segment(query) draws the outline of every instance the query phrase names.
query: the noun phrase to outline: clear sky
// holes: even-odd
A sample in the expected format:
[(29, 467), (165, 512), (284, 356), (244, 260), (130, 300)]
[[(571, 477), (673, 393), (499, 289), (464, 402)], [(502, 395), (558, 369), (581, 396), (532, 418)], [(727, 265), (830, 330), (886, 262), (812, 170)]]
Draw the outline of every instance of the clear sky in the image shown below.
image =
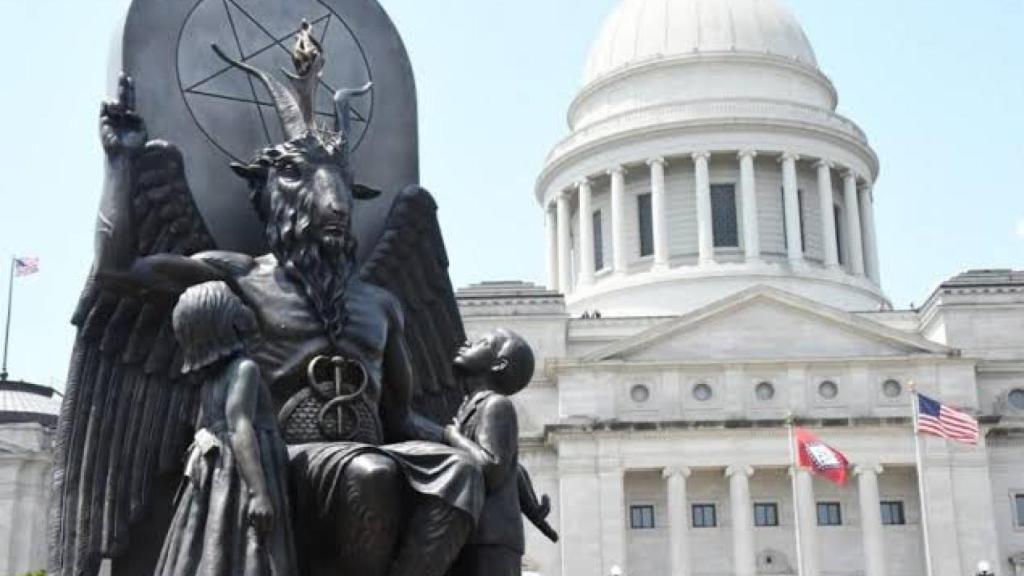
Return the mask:
[[(922, 302), (938, 281), (964, 269), (981, 267), (1024, 268), (1024, 33), (1024, 3), (1020, 0), (789, 0), (840, 94), (840, 112), (862, 125), (881, 159), (882, 173), (875, 190), (884, 288), (898, 307)], [(565, 112), (579, 85), (587, 50), (616, 0), (382, 0), (403, 34), (416, 71), (420, 101), (422, 181), (438, 198), (456, 286), (493, 279), (544, 280), (543, 215), (533, 199), (533, 184), (549, 148), (566, 133)], [(102, 158), (95, 131), (99, 103), (104, 96), (108, 47), (128, 0), (0, 0), (0, 43), (8, 57), (0, 102), (0, 151), (6, 168), (0, 183), (0, 258), (14, 254), (40, 256), (43, 273), (16, 282), (10, 365), (12, 377), (61, 387), (73, 337), (68, 321), (91, 261), (93, 217), (101, 185)]]

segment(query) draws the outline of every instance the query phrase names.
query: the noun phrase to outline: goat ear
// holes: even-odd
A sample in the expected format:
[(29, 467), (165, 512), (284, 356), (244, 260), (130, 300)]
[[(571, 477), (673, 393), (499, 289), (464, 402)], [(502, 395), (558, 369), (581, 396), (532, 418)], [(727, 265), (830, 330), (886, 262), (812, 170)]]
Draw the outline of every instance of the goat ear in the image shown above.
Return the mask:
[(229, 165), (234, 173), (251, 184), (264, 181), (268, 178), (268, 171), (266, 167), (259, 164), (244, 164), (233, 162)]
[(353, 197), (360, 200), (368, 200), (376, 198), (381, 195), (381, 191), (362, 185), (357, 184), (353, 186)]

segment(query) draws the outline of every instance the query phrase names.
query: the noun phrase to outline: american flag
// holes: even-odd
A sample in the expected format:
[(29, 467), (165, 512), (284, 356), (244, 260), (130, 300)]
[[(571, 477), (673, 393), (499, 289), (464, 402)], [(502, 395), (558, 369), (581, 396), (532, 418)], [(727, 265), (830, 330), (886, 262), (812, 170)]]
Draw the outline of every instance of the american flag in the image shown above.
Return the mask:
[(35, 257), (15, 257), (14, 262), (15, 276), (19, 277), (28, 276), (39, 272), (39, 259)]
[(980, 437), (979, 421), (969, 415), (944, 405), (926, 396), (918, 394), (918, 409), (916, 427), (917, 433), (924, 433), (959, 442), (970, 444), (977, 444)]

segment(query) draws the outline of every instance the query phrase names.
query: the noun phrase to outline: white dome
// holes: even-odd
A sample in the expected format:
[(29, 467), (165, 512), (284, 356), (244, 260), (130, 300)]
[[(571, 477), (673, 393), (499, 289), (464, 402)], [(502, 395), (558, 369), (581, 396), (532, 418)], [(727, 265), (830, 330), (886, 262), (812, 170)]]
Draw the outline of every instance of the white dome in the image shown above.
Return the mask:
[(606, 21), (603, 30), (591, 50), (584, 76), (585, 85), (631, 65), (698, 54), (737, 52), (775, 55), (816, 68), (817, 63), (813, 49), (794, 15), (778, 0), (624, 0)]

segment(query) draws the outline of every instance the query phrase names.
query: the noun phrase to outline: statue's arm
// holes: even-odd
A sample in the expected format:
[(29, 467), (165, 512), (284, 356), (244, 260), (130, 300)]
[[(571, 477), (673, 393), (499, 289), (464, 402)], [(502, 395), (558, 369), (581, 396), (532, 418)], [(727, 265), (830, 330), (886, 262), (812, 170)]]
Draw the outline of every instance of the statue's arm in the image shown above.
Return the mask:
[(253, 423), (256, 414), (257, 404), (260, 392), (261, 380), (258, 366), (251, 360), (245, 359), (238, 363), (230, 382), (226, 403), (226, 411), (231, 447), (246, 487), (252, 494), (252, 503), (249, 512), (250, 520), (256, 527), (264, 532), (268, 531), (273, 521), (273, 510), (261, 461), (259, 443)]
[(135, 111), (135, 94), (132, 80), (122, 74), (119, 82), (117, 100), (102, 104), (100, 118), (100, 135), (105, 155), (105, 180), (98, 213), (95, 238), (96, 264), (97, 271), (106, 273), (118, 271), (127, 271), (133, 263), (134, 255), (132, 220), (131, 214), (132, 174), (135, 163), (145, 146), (147, 139), (145, 123)]
[(418, 414), (411, 408), (414, 382), (411, 361), (411, 356), (405, 341), (403, 322), (400, 305), (392, 300), (388, 305), (388, 314), (390, 325), (383, 360), (383, 384), (384, 388), (381, 403), (382, 411), (391, 441), (422, 440), (440, 443), (444, 443), (444, 430), (441, 426)]
[(160, 142), (149, 142), (145, 123), (135, 110), (135, 91), (132, 79), (122, 74), (119, 80), (117, 99), (102, 105), (100, 117), (100, 135), (105, 155), (105, 181), (98, 211), (95, 238), (95, 270), (99, 279), (118, 281), (134, 287), (172, 291), (181, 291), (192, 285), (208, 281), (225, 279), (224, 274), (203, 260), (172, 254), (162, 254), (140, 257), (135, 235), (146, 232), (139, 229), (133, 217), (134, 188), (139, 185), (139, 160), (144, 151), (164, 147), (170, 149), (170, 145)]
[(517, 418), (513, 404), (508, 398), (501, 396), (493, 396), (485, 401), (480, 408), (475, 441), (467, 437), (455, 426), (448, 426), (445, 430), (446, 443), (467, 452), (483, 473), (488, 492), (499, 489), (518, 472), (518, 431)]

